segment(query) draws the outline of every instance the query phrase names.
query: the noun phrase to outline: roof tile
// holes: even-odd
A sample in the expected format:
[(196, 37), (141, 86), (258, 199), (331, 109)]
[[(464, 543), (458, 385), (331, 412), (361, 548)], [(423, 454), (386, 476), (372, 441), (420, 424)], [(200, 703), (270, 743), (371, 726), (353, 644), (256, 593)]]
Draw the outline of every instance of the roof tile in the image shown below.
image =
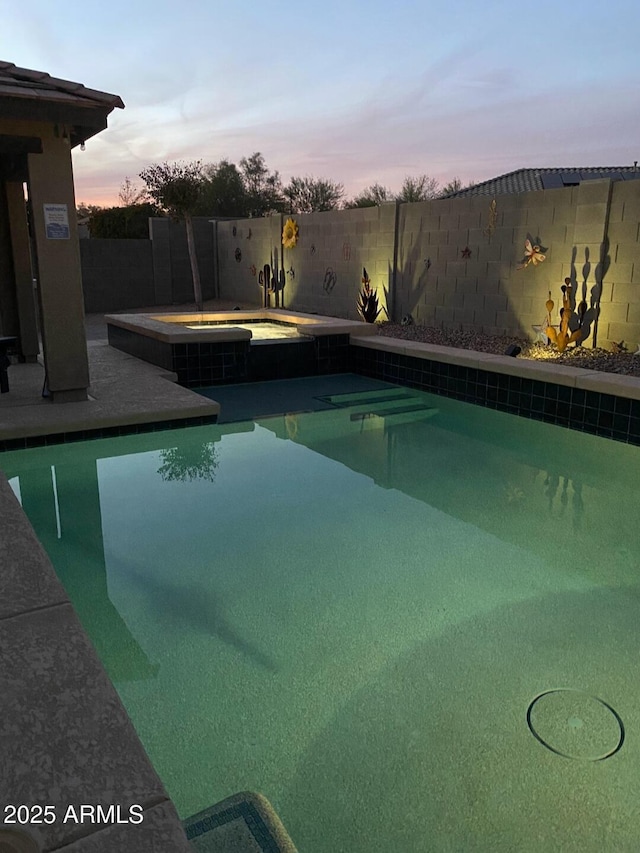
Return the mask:
[(83, 106), (98, 106), (112, 108), (124, 108), (124, 104), (119, 96), (88, 88), (80, 83), (52, 77), (48, 73), (18, 67), (12, 63), (0, 60), (0, 97), (35, 98), (42, 100), (58, 101), (63, 100)]
[(632, 166), (598, 167), (540, 168), (536, 169), (528, 168), (516, 170), (466, 188), (446, 196), (448, 198), (472, 196), (514, 194), (545, 189), (575, 185), (587, 180), (603, 179), (620, 180), (640, 179), (640, 168)]

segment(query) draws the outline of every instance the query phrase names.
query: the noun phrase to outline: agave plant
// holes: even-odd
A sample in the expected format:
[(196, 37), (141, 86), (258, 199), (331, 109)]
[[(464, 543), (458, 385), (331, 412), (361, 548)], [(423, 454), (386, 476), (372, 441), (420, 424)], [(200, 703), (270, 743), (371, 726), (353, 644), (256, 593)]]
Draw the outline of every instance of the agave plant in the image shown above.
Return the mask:
[(382, 310), (378, 305), (378, 296), (372, 288), (366, 269), (363, 266), (362, 288), (359, 294), (357, 306), (357, 310), (365, 322), (370, 323), (374, 323)]

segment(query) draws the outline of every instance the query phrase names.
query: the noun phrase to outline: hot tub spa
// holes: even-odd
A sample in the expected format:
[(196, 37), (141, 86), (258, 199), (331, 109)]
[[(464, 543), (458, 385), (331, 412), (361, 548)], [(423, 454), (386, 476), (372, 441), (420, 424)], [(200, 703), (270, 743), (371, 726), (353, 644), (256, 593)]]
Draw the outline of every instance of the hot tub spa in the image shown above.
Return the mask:
[(234, 382), (280, 379), (348, 371), (349, 334), (376, 334), (375, 326), (362, 322), (274, 309), (194, 313), (128, 314), (106, 316), (110, 346), (177, 373), (179, 383), (191, 388)]

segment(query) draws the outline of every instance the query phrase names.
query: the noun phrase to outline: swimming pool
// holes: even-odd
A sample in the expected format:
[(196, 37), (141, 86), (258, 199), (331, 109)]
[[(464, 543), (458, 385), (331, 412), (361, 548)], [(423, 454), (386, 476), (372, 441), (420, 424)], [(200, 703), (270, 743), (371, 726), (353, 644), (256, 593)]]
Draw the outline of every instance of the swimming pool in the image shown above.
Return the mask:
[(242, 789), (260, 790), (273, 802), (299, 849), (314, 853), (333, 851), (564, 850), (635, 850), (640, 823), (637, 770), (640, 534), (637, 527), (638, 448), (383, 383), (304, 380), (318, 411), (3, 454), (0, 459), (75, 605), (182, 817)]

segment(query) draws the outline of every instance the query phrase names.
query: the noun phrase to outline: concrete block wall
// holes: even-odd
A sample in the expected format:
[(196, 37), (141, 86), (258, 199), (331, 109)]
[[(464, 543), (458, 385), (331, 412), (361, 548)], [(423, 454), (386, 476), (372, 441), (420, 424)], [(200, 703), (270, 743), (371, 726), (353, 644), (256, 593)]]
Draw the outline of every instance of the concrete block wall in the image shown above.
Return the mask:
[[(167, 218), (150, 218), (150, 240), (116, 239), (80, 239), (82, 277), (86, 313), (116, 311), (128, 308), (189, 303), (194, 301), (192, 274), (184, 223), (173, 221)], [(200, 217), (194, 219), (194, 234), (204, 300), (213, 298), (215, 290), (215, 250), (212, 223), (208, 218)]]
[[(543, 322), (549, 289), (561, 287), (563, 263), (570, 258), (575, 216), (571, 188), (497, 197), (495, 213), (491, 211), (491, 197), (476, 197), (433, 201), (403, 206), (400, 211), (396, 315), (410, 314), (420, 323), (491, 334), (515, 334), (529, 338), (533, 333), (531, 326)], [(531, 264), (525, 269), (516, 269), (524, 257), (526, 239), (544, 246), (546, 260), (536, 267)]]
[[(266, 263), (286, 272), (281, 305), (294, 310), (356, 319), (363, 265), (380, 299), (395, 321), (410, 313), (418, 323), (490, 334), (509, 334), (532, 339), (534, 326), (546, 322), (545, 304), (550, 293), (555, 304), (552, 321), (559, 324), (564, 277), (572, 279), (576, 304), (584, 301), (587, 307), (584, 346), (605, 346), (623, 340), (629, 349), (640, 345), (640, 181), (617, 182), (594, 180), (572, 187), (496, 197), (493, 214), (490, 197), (471, 197), (294, 216), (300, 228), (297, 247), (283, 250), (281, 240), (284, 216), (213, 223), (206, 219), (196, 221), (201, 274), (205, 299), (215, 295), (250, 306), (261, 307), (264, 297), (257, 278)], [(192, 285), (184, 227), (166, 220), (151, 220), (155, 300), (147, 303), (147, 287), (137, 303), (109, 305), (103, 310), (147, 304), (192, 302)], [(527, 239), (540, 244), (546, 257), (543, 263), (519, 269)], [(119, 265), (120, 248), (110, 263)], [(109, 241), (81, 241), (84, 245)]]
[(85, 313), (100, 313), (116, 310), (153, 305), (155, 296), (151, 244), (149, 240), (84, 239), (79, 241), (80, 247)]
[[(359, 320), (356, 306), (361, 285), (362, 269), (366, 269), (381, 306), (385, 304), (385, 292), (391, 292), (393, 274), (396, 204), (371, 208), (325, 212), (293, 217), (299, 226), (299, 239), (295, 248), (282, 250), (281, 239), (284, 217), (217, 223), (218, 260), (220, 296), (225, 299), (247, 300), (255, 292), (261, 299), (261, 292), (250, 268), (253, 263), (259, 273), (266, 262), (273, 266), (273, 258), (278, 253), (278, 263), (285, 269), (284, 306), (293, 310)], [(243, 252), (241, 262), (234, 260), (237, 247)], [(247, 240), (247, 230), (251, 228), (251, 241)]]
[(603, 261), (604, 272), (598, 332), (598, 343), (625, 341), (625, 346), (634, 351), (640, 343), (640, 181), (614, 182), (612, 189), (607, 236)]
[[(259, 273), (267, 263), (272, 268), (276, 265), (280, 270), (282, 263), (282, 217), (278, 215), (268, 217), (245, 220), (229, 220), (215, 222), (215, 241), (217, 248), (217, 269), (218, 291), (220, 298), (234, 300), (244, 306), (257, 308), (263, 305), (263, 291), (259, 284)], [(287, 301), (287, 291), (285, 286), (284, 298), (286, 307), (291, 307)]]
[[(170, 302), (176, 304), (194, 302), (192, 270), (189, 257), (185, 223), (169, 220), (168, 234), (169, 238), (172, 294)], [(198, 217), (193, 219), (194, 233), (203, 298), (208, 300), (214, 296), (214, 251), (213, 228), (211, 220), (205, 217)]]

